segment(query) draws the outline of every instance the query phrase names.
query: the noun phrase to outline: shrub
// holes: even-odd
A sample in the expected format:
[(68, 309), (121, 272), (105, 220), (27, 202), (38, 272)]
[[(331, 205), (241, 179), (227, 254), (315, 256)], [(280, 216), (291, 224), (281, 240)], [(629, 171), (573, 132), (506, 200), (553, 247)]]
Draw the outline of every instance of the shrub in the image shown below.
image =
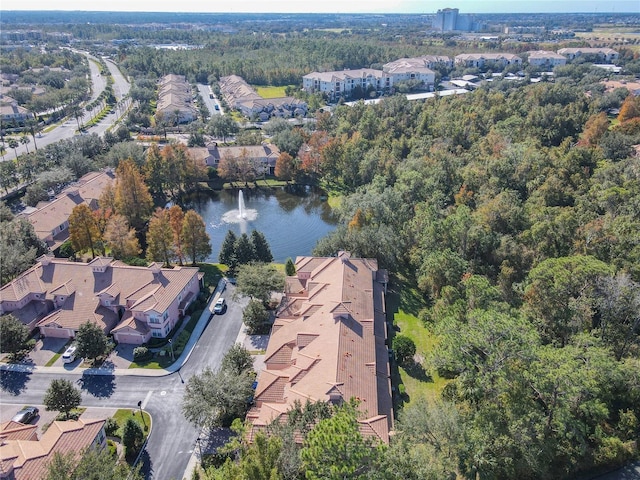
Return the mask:
[(147, 347), (141, 346), (133, 349), (134, 360), (138, 361), (139, 360), (147, 359), (150, 353)]
[(413, 363), (413, 358), (416, 352), (416, 348), (415, 344), (413, 340), (407, 336), (403, 335), (396, 335), (393, 340), (393, 349), (395, 353), (397, 361), (401, 365), (405, 365)]
[(117, 432), (119, 428), (118, 422), (113, 418), (108, 418), (105, 423), (104, 427), (106, 435), (109, 436), (116, 436)]

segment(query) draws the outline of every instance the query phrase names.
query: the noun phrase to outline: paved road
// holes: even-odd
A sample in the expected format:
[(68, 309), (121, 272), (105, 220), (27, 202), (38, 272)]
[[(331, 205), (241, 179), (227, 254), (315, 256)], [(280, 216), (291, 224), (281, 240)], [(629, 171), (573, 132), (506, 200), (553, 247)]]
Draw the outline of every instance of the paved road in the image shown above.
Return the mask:
[[(198, 89), (200, 94), (204, 101), (211, 115), (223, 115), (222, 105), (219, 102), (217, 98), (214, 93), (214, 98), (210, 98), (210, 94), (213, 93), (209, 85), (201, 84), (197, 84)], [(214, 108), (217, 104), (218, 109)]]
[[(57, 142), (63, 139), (70, 138), (77, 134), (78, 123), (75, 118), (68, 120), (46, 133), (42, 133), (41, 136), (36, 135), (36, 144), (38, 148)], [(121, 73), (113, 61), (106, 61), (107, 65), (114, 79), (113, 91), (119, 102), (127, 95), (130, 89), (130, 85), (128, 81)], [(92, 61), (88, 61), (91, 73), (92, 89), (91, 99), (86, 103), (90, 103), (99, 97), (99, 96), (106, 87), (106, 78), (100, 75), (99, 67)], [(128, 105), (126, 101), (123, 108), (109, 115), (98, 125), (89, 129), (89, 133), (95, 133), (102, 136), (107, 129), (117, 122), (118, 117)], [(27, 152), (27, 147), (30, 152), (34, 150), (33, 138), (29, 138), (33, 141), (25, 147), (22, 143), (16, 150), (8, 148), (4, 159), (13, 159), (22, 154)], [(91, 113), (84, 110), (83, 117), (79, 119), (81, 125), (87, 122), (91, 119)], [(77, 51), (94, 60), (98, 62), (98, 59), (85, 52)]]
[(204, 330), (181, 369), (177, 372), (163, 377), (103, 375), (50, 373), (40, 372), (27, 373), (0, 371), (0, 404), (41, 405), (46, 390), (52, 380), (63, 376), (77, 383), (82, 391), (82, 405), (89, 406), (127, 408), (136, 408), (138, 402), (142, 400), (144, 409), (150, 413), (153, 419), (153, 427), (143, 459), (143, 470), (149, 478), (162, 480), (181, 479), (194, 448), (198, 433), (194, 427), (185, 420), (181, 412), (181, 405), (185, 382), (192, 376), (208, 366), (215, 370), (219, 367), (223, 356), (238, 336), (242, 323), (242, 311), (248, 300), (233, 301), (232, 297), (235, 287), (229, 285), (224, 295), (227, 299), (227, 311), (222, 315), (213, 317)]

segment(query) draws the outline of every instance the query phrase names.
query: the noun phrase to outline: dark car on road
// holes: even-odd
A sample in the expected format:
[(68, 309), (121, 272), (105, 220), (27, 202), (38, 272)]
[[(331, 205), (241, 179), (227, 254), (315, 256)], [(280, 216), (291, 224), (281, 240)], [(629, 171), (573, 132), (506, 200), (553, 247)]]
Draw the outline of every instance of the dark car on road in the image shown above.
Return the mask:
[(38, 416), (39, 412), (38, 408), (34, 407), (26, 407), (17, 413), (12, 419), (12, 421), (27, 424), (29, 423)]

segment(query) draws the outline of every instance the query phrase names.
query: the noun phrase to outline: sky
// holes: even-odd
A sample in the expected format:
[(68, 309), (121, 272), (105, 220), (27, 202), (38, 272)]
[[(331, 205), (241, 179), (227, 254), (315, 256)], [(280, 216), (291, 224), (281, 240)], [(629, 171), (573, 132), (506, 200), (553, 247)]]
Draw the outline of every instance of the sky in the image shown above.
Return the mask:
[(298, 13), (433, 13), (442, 8), (458, 8), (461, 14), (468, 13), (547, 13), (580, 12), (596, 13), (601, 12), (629, 12), (640, 13), (640, 0), (458, 0), (324, 0), (312, 2), (301, 0), (184, 0), (180, 2), (166, 2), (155, 0), (111, 0), (99, 2), (89, 2), (85, 0), (31, 0), (22, 4), (13, 3), (17, 10), (68, 10), (103, 11), (204, 12), (241, 13), (252, 12), (279, 13), (283, 12)]

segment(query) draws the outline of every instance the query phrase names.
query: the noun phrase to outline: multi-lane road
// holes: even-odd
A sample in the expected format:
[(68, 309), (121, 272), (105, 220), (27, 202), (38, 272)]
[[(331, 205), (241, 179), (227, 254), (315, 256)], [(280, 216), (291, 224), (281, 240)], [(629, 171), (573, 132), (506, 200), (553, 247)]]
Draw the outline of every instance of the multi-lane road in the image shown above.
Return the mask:
[[(114, 80), (113, 91), (120, 107), (111, 113), (97, 125), (88, 129), (88, 133), (95, 133), (102, 136), (107, 129), (111, 127), (117, 122), (119, 115), (123, 113), (128, 101), (123, 101), (130, 89), (130, 83), (122, 74), (116, 64), (109, 60), (105, 61)], [(75, 117), (69, 119), (47, 132), (36, 136), (35, 142), (38, 148), (57, 142), (63, 139), (70, 138), (77, 134), (78, 120), (81, 125), (91, 120), (91, 113), (83, 110), (83, 116), (76, 121)], [(97, 64), (99, 60), (88, 53), (77, 51), (87, 57), (90, 70), (90, 76), (92, 84), (92, 95), (87, 103), (91, 103), (98, 98), (107, 85), (106, 78), (101, 75)], [(4, 157), (7, 160), (14, 159), (18, 156), (34, 149), (34, 145), (31, 143), (25, 146), (21, 144), (15, 149), (8, 149)]]
[(142, 456), (143, 470), (148, 479), (181, 480), (198, 439), (198, 431), (183, 418), (181, 406), (186, 381), (192, 376), (201, 372), (205, 367), (218, 368), (224, 355), (237, 338), (242, 324), (242, 312), (247, 300), (231, 301), (235, 287), (229, 284), (225, 296), (228, 300), (227, 311), (222, 315), (215, 315), (208, 324), (180, 370), (165, 376), (98, 375), (37, 372), (28, 373), (0, 371), (0, 405), (41, 405), (44, 394), (51, 381), (62, 376), (75, 382), (82, 391), (82, 405), (92, 407), (137, 408), (138, 402), (143, 402), (143, 408), (152, 415), (153, 426), (146, 449)]

